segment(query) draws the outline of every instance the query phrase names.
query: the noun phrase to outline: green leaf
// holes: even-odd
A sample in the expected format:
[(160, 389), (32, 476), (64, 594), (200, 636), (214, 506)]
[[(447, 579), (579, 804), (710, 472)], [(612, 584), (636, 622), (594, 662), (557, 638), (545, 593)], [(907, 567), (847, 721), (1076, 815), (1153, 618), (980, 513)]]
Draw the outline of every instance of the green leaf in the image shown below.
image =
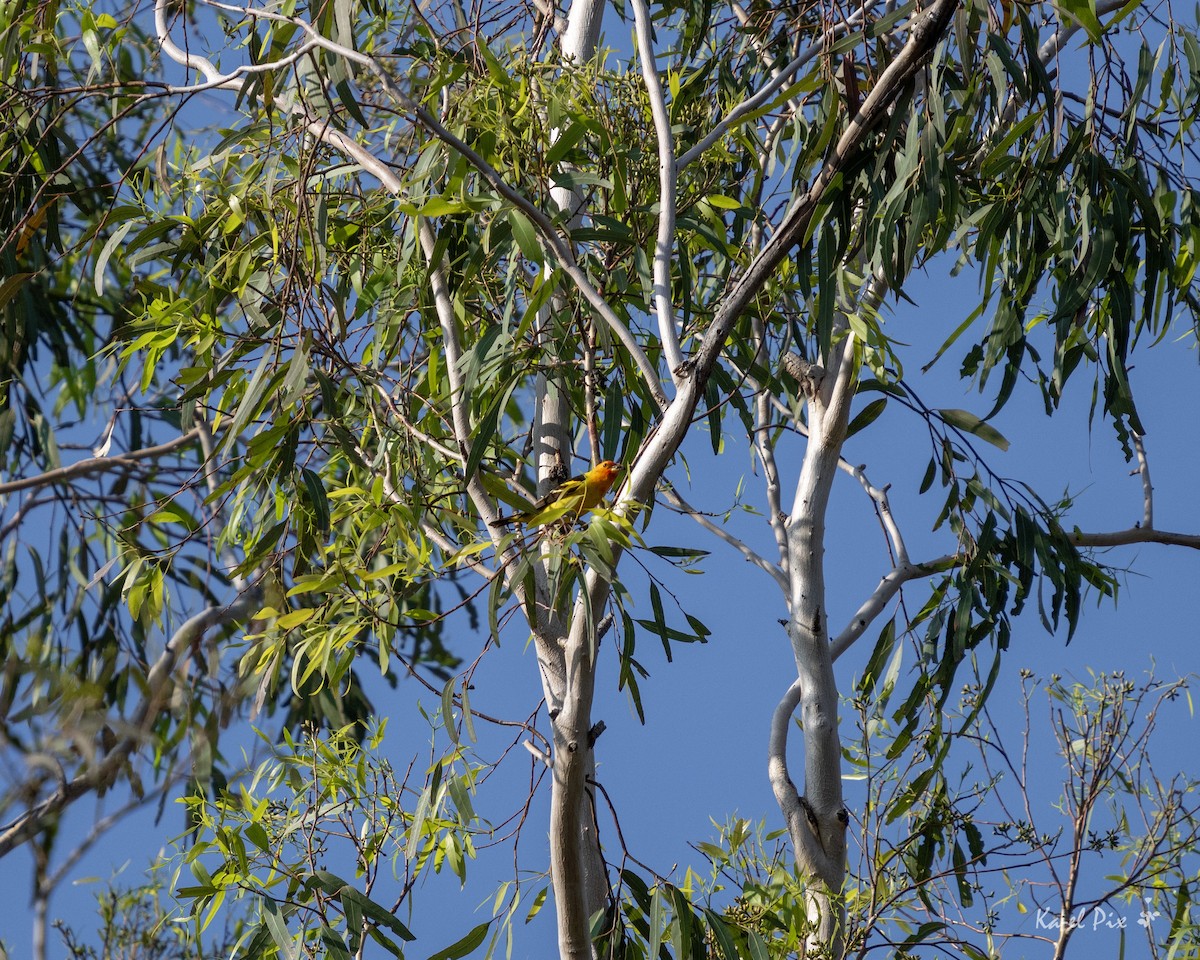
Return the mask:
[(708, 927), (720, 949), (722, 957), (733, 960), (739, 956), (728, 927), (724, 919), (709, 908), (705, 908), (704, 913), (708, 923)]
[(945, 422), (959, 429), (977, 436), (1002, 450), (1007, 451), (1010, 445), (1006, 438), (997, 430), (969, 411), (953, 408), (942, 408), (937, 411)]
[(231, 446), (237, 442), (250, 420), (257, 414), (260, 405), (270, 394), (267, 388), (270, 380), (268, 376), (274, 365), (275, 352), (267, 347), (263, 352), (255, 371), (242, 397), (232, 423), (227, 432), (226, 445)]
[(134, 220), (128, 220), (121, 224), (115, 229), (102, 248), (97, 258), (94, 269), (94, 284), (97, 295), (104, 296), (105, 274), (109, 260), (116, 248), (134, 225)]
[(893, 617), (881, 630), (875, 646), (864, 670), (860, 684), (860, 689), (864, 697), (870, 697), (874, 691), (878, 682), (884, 675), (886, 671), (885, 665), (890, 659), (896, 642), (895, 621)]
[(161, 506), (150, 518), (150, 522), (159, 523), (178, 523), (184, 526), (190, 533), (200, 528), (199, 521), (175, 501), (169, 501)]
[(1104, 32), (1098, 17), (1095, 0), (1058, 0), (1058, 6), (1087, 31), (1089, 39), (1094, 43), (1100, 40)]
[(491, 924), (486, 922), (478, 925), (462, 938), (444, 949), (431, 955), (427, 960), (456, 960), (467, 955), (476, 949), (482, 944), (488, 933)]
[(512, 381), (488, 407), (473, 430), (472, 441), (463, 476), (469, 480), (474, 477), (486, 452), (497, 440), (496, 432), (500, 417), (506, 407), (518, 381)]
[(929, 462), (918, 491), (921, 495), (929, 490), (936, 475), (936, 458), (931, 458)]
[(550, 168), (557, 167), (574, 145), (586, 134), (588, 128), (584, 121), (575, 120), (564, 130), (558, 136), (554, 143), (546, 153), (545, 160), (546, 166)]
[(364, 916), (374, 924), (387, 928), (405, 941), (411, 942), (415, 939), (415, 935), (387, 909), (355, 888), (345, 887), (342, 891), (342, 899), (353, 901)]
[(533, 224), (525, 214), (516, 208), (508, 208), (505, 212), (511, 226), (514, 238), (523, 256), (532, 262), (540, 264), (543, 260), (544, 256)]
[(425, 829), (431, 806), (430, 788), (427, 787), (420, 795), (411, 821), (408, 826), (408, 835), (406, 842), (404, 856), (407, 861), (414, 861), (425, 834)]
[(525, 923), (529, 923), (541, 910), (546, 900), (549, 891), (549, 887), (543, 887), (535, 896), (532, 904), (529, 909), (525, 918)]
[(651, 898), (649, 916), (649, 946), (647, 954), (647, 958), (657, 958), (661, 944), (665, 923), (665, 916), (663, 892), (660, 887), (656, 886), (651, 893)]
[(440, 197), (433, 197), (415, 211), (417, 215), (432, 218), (470, 212), (472, 205), (464, 201)]
[(930, 921), (921, 924), (917, 931), (911, 934), (904, 942), (906, 944), (917, 944), (927, 941), (931, 935), (947, 928), (947, 924), (939, 921)]
[(614, 382), (609, 385), (605, 398), (602, 443), (604, 459), (617, 459), (621, 437), (624, 402), (624, 395), (621, 382)]
[(319, 934), (320, 943), (324, 949), (327, 960), (353, 960), (345, 941), (339, 933), (326, 924), (321, 924)]
[(881, 415), (887, 404), (887, 397), (875, 399), (866, 405), (851, 421), (847, 428), (847, 438), (857, 433), (869, 425)]
[(973, 894), (967, 873), (966, 865), (967, 865), (966, 857), (957, 838), (952, 845), (952, 861), (960, 902), (965, 909), (973, 905)]
[(752, 960), (770, 960), (770, 954), (765, 943), (760, 935), (754, 929), (747, 931), (747, 941), (750, 948), (750, 952)]
[(368, 122), (361, 110), (353, 89), (348, 79), (342, 79), (335, 84), (335, 89), (339, 100), (357, 124), (363, 127), (368, 127)]
[(288, 929), (286, 922), (274, 900), (264, 894), (260, 899), (263, 911), (265, 924), (272, 940), (285, 960), (295, 960), (297, 955), (294, 940)]
[(319, 475), (310, 469), (303, 468), (301, 474), (307, 498), (316, 512), (318, 530), (323, 533), (328, 531), (330, 527), (330, 514), (328, 501), (323, 483)]
[(441, 695), (441, 707), (442, 725), (452, 742), (457, 745), (459, 741), (457, 728), (454, 722), (453, 705), (453, 694), (457, 681), (457, 677), (452, 677), (444, 683)]
[[(0, 282), (0, 308), (4, 307), (20, 290), (30, 279), (37, 276), (36, 272), (11, 273)], [(7, 444), (2, 448), (7, 449)]]

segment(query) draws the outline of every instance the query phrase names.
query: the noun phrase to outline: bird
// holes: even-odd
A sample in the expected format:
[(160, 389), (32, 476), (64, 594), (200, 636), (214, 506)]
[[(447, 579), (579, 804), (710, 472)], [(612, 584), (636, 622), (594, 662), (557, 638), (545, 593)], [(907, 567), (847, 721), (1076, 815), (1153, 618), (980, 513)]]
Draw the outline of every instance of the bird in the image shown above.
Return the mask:
[(538, 501), (528, 510), (501, 517), (491, 522), (492, 527), (519, 524), (532, 527), (549, 523), (565, 518), (573, 522), (601, 503), (621, 472), (621, 465), (611, 460), (604, 460), (584, 473), (561, 483)]

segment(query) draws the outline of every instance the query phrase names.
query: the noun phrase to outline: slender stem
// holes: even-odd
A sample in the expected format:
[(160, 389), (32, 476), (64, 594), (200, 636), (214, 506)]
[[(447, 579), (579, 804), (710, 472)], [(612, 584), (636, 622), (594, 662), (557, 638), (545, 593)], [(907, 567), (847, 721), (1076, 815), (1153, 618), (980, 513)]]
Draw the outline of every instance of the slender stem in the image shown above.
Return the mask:
[(874, 487), (866, 476), (864, 466), (852, 467), (844, 468), (859, 481), (868, 495), (877, 504), (881, 520), (892, 546), (896, 567), (908, 566), (908, 552), (902, 534), (891, 510), (888, 496), (889, 484), (881, 488)]
[(878, 616), (906, 582), (928, 577), (938, 570), (944, 570), (956, 560), (955, 555), (947, 555), (935, 560), (920, 564), (907, 563), (895, 567), (882, 578), (878, 586), (854, 614), (850, 622), (831, 642), (831, 656), (835, 661), (850, 648), (865, 632), (867, 628)]

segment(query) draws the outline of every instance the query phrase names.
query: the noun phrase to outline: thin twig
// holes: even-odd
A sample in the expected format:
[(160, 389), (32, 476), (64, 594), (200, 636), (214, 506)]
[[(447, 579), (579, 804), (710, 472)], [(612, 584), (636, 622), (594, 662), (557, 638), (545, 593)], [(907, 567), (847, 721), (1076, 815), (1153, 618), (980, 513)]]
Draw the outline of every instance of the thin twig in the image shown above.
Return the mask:
[(691, 505), (672, 487), (665, 487), (663, 494), (669, 504), (680, 512), (688, 516), (711, 533), (732, 546), (745, 557), (747, 561), (761, 568), (769, 574), (786, 594), (788, 589), (788, 580), (781, 569), (758, 554), (742, 540), (734, 536), (722, 527), (712, 522), (708, 517)]

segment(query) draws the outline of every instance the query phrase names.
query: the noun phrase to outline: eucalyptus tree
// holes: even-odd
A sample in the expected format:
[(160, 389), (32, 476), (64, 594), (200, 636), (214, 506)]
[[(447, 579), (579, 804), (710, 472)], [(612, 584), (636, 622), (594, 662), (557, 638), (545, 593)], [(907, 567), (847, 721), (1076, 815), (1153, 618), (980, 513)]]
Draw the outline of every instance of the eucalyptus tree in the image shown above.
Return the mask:
[[(657, 948), (663, 911), (694, 918), (726, 956), (764, 943), (627, 878), (629, 897), (613, 891), (596, 825), (594, 701), (598, 650), (608, 644), (637, 703), (638, 640), (696, 638), (708, 629), (691, 615), (670, 624), (654, 585), (651, 619), (634, 619), (625, 563), (664, 506), (693, 515), (776, 583), (797, 672), (763, 737), (802, 892), (789, 947), (843, 954), (849, 891), (837, 658), (873, 637), (872, 667), (857, 693), (882, 709), (888, 664), (906, 636), (919, 637), (923, 668), (899, 714), (905, 739), (941, 708), (967, 658), (1008, 646), (1012, 616), (1035, 599), (1048, 626), (1074, 632), (1084, 592), (1116, 589), (1094, 548), (1146, 542), (1197, 548), (1200, 536), (1155, 528), (1143, 431), (1127, 375), (1133, 351), (1178, 333), (1194, 336), (1198, 191), (1188, 176), (1200, 60), (1191, 26), (1135, 3), (873, 2), (786, 7), (582, 0), (481, 5), (362, 2), (262, 4), (200, 0), (186, 9), (158, 0), (153, 9), (58, 5), (5, 9), (6, 154), (12, 161), (5, 223), (6, 449), (5, 703), (12, 768), (0, 854), (30, 840), (51, 845), (56, 821), (77, 799), (125, 782), (136, 796), (190, 779), (193, 817), (208, 838), (189, 855), (197, 916), (255, 885), (225, 819), (256, 811), (240, 832), (266, 855), (307, 819), (300, 809), (281, 819), (227, 788), (221, 733), (232, 718), (265, 708), (339, 727), (371, 711), (352, 677), (368, 668), (444, 679), (441, 722), (452, 745), (423, 779), (383, 780), (417, 801), (402, 813), (370, 807), (365, 770), (340, 801), (370, 810), (371, 835), (398, 837), (409, 880), (433, 858), (463, 866), (474, 779), (459, 746), (477, 717), (443, 626), (480, 615), (490, 640), (515, 618), (529, 628), (546, 714), (522, 723), (550, 782), (550, 870), (561, 957)], [(1081, 531), (1057, 502), (999, 474), (978, 447), (1008, 445), (991, 421), (1021, 384), (1034, 383), (1051, 414), (1077, 379), (1146, 481), (1145, 518), (1132, 529)], [(367, 932), (396, 952), (408, 929), (375, 899), (313, 864), (273, 875), (249, 923), (255, 949), (290, 952), (293, 935), (357, 952)], [(904, 340), (883, 318), (922, 271), (976, 271), (980, 283), (959, 316), (926, 319), (992, 408), (984, 415), (925, 403)], [(912, 558), (887, 492), (842, 453), (890, 404), (925, 422), (931, 443), (923, 493), (940, 497), (941, 552)], [(719, 447), (743, 438), (761, 470), (773, 555), (765, 556), (684, 501), (679, 452), (701, 423)], [(861, 485), (884, 522), (879, 584), (849, 615), (830, 608), (825, 573), (828, 497), (839, 472)], [(620, 460), (626, 471), (609, 507), (528, 530), (497, 525), (502, 505), (519, 508), (599, 459)], [(958, 840), (933, 814), (951, 731), (934, 728), (930, 764), (900, 801), (933, 848)], [(299, 753), (274, 770), (301, 797), (336, 775), (300, 774)], [(783, 475), (776, 450), (796, 434), (806, 438), (798, 474)], [(787, 738), (799, 714), (804, 775), (789, 773)], [(904, 586), (922, 596), (913, 616), (885, 615)], [(361, 758), (365, 746), (334, 735), (326, 757)], [(88, 428), (99, 431), (92, 457), (62, 461)]]

